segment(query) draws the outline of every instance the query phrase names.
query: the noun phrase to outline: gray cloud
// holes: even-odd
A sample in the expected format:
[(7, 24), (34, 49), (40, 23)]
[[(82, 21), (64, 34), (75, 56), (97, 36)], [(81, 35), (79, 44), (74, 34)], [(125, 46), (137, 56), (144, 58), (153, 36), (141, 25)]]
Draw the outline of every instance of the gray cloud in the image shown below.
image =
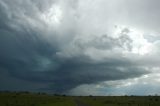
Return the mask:
[[(84, 84), (97, 84), (106, 81), (124, 80), (130, 78), (140, 77), (141, 75), (151, 73), (146, 68), (150, 62), (146, 63), (145, 62), (148, 58), (134, 53), (134, 49), (137, 48), (136, 39), (130, 35), (134, 32), (127, 26), (134, 26), (138, 28), (146, 30), (149, 29), (153, 30), (157, 25), (154, 20), (155, 24), (149, 23), (150, 27), (146, 26), (148, 19), (144, 16), (148, 16), (146, 6), (151, 1), (149, 1), (142, 7), (143, 2), (134, 1), (133, 6), (137, 5), (138, 10), (131, 6), (132, 4), (125, 0), (121, 1), (97, 1), (99, 0), (91, 1), (90, 0), (84, 1), (78, 1), (70, 0), (66, 1), (62, 0), (49, 0), (45, 1), (39, 0), (34, 0), (22, 1), (16, 0), (12, 1), (6, 0), (0, 0), (0, 74), (1, 84), (3, 85), (0, 90), (4, 90), (10, 88), (9, 90), (21, 90), (42, 91), (63, 93)], [(125, 27), (120, 29), (117, 25), (126, 25)], [(142, 9), (140, 12), (136, 13), (141, 7)], [(143, 22), (139, 23), (141, 19), (145, 19)], [(139, 44), (139, 45), (143, 47), (146, 44)], [(151, 57), (157, 56), (152, 54)], [(118, 30), (118, 33), (113, 33)], [(153, 45), (157, 48), (156, 44)], [(134, 14), (130, 14), (131, 11)], [(134, 59), (131, 58), (133, 55)]]

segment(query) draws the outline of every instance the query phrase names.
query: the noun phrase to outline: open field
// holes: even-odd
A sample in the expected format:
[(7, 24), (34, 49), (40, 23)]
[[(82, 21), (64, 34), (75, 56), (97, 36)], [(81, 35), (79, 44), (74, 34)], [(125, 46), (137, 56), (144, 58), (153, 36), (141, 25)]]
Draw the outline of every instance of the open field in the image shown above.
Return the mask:
[(160, 97), (158, 96), (64, 96), (66, 95), (60, 96), (55, 96), (43, 94), (33, 93), (7, 93), (1, 92), (0, 95), (0, 106), (160, 106)]
[(160, 106), (160, 97), (156, 96), (105, 96), (103, 97), (83, 97), (82, 96), (81, 101), (89, 105), (90, 106)]
[(54, 96), (52, 96), (44, 94), (40, 94), (24, 93), (0, 93), (0, 106), (75, 106), (75, 104), (73, 100), (72, 101), (72, 97)]

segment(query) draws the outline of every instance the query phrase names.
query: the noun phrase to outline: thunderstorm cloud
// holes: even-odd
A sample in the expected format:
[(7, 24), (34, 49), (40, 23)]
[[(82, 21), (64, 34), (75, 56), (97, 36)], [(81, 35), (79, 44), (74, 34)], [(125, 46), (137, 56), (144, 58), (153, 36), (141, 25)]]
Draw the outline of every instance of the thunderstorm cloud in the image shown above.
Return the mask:
[(158, 84), (160, 81), (160, 60), (159, 56), (160, 50), (160, 10), (160, 0), (136, 0), (132, 1), (126, 0), (51, 0), (0, 0), (0, 86), (0, 90), (23, 91), (25, 90), (30, 91), (38, 91), (54, 93), (64, 93), (74, 95), (87, 95), (91, 94), (96, 95), (112, 95), (135, 94), (145, 95), (159, 93), (158, 89), (160, 88)]

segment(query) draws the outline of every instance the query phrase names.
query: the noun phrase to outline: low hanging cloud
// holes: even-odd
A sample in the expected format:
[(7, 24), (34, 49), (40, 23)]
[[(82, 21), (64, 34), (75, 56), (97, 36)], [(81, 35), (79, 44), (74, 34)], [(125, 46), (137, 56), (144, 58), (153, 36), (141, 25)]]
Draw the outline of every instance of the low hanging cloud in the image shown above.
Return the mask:
[[(16, 0), (12, 1), (6, 0), (0, 0), (0, 73), (1, 85), (0, 90), (21, 90), (40, 91), (60, 93), (65, 93), (69, 92), (72, 94), (73, 89), (85, 84), (98, 84), (107, 81), (112, 81), (133, 79), (153, 72), (147, 68), (149, 67), (158, 67), (157, 57), (159, 52), (158, 43), (160, 41), (155, 39), (151, 42), (149, 37), (153, 35), (143, 33), (133, 28), (136, 27), (144, 31), (151, 29), (150, 31), (157, 32), (152, 29), (158, 24), (153, 25), (151, 22), (151, 27), (144, 27), (146, 23), (147, 19), (140, 23), (138, 23), (139, 19), (146, 17), (146, 7), (144, 6), (141, 12), (144, 13), (144, 17), (134, 16), (138, 18), (132, 21), (138, 24), (135, 25), (131, 23), (129, 19), (133, 20), (133, 16), (126, 15), (131, 11), (135, 14), (136, 9), (129, 7), (131, 3), (125, 0), (119, 1), (108, 1), (102, 0), (100, 1), (96, 0), (78, 1), (70, 0), (66, 1), (62, 0), (49, 0), (45, 1), (39, 0), (33, 0), (23, 1)], [(138, 1), (136, 1), (132, 4), (137, 5)], [(139, 3), (144, 3), (143, 0)], [(137, 6), (140, 8), (141, 4)], [(123, 18), (117, 18), (117, 16), (121, 17)], [(150, 64), (153, 62), (157, 64)], [(150, 60), (151, 57), (154, 61)], [(118, 13), (122, 11), (122, 14)], [(158, 38), (157, 34), (155, 38)]]

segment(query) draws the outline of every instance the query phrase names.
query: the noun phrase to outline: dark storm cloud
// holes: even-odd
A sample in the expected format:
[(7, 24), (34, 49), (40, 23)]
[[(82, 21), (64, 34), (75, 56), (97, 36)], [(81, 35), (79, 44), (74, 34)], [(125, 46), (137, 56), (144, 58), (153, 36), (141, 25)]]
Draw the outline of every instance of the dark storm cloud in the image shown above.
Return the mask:
[[(0, 89), (4, 90), (8, 87), (14, 90), (22, 90), (26, 89), (36, 91), (40, 90), (52, 92), (64, 92), (72, 89), (80, 85), (85, 84), (93, 84), (105, 81), (124, 79), (138, 77), (149, 72), (142, 67), (138, 66), (129, 59), (122, 56), (122, 51), (125, 50), (130, 51), (132, 48), (132, 41), (127, 34), (131, 31), (126, 28), (120, 32), (120, 36), (116, 38), (111, 37), (108, 35), (96, 32), (93, 31), (91, 34), (96, 33), (90, 38), (82, 34), (87, 30), (84, 31), (85, 27), (90, 33), (89, 26), (93, 26), (91, 25), (85, 24), (86, 20), (83, 19), (83, 17), (87, 18), (88, 16), (79, 13), (73, 13), (76, 11), (70, 11), (73, 9), (78, 9), (77, 2), (71, 0), (67, 3), (60, 1), (61, 5), (64, 5), (63, 9), (68, 9), (67, 13), (63, 13), (67, 16), (60, 22), (63, 24), (58, 27), (46, 25), (51, 23), (43, 22), (48, 19), (43, 20), (40, 18), (51, 5), (59, 2), (55, 0), (47, 0), (46, 2), (41, 0), (34, 0), (22, 1), (16, 0), (12, 1), (6, 0), (0, 0), (0, 67), (0, 79), (4, 79), (0, 81), (1, 85)], [(35, 83), (39, 83), (31, 89), (32, 85), (37, 84)], [(73, 6), (69, 8), (69, 2)], [(82, 21), (84, 21), (84, 25), (79, 23)], [(102, 53), (101, 55), (95, 52)], [(17, 82), (21, 84), (19, 86)], [(28, 87), (25, 87), (27, 83)]]
[[(0, 56), (1, 60), (0, 59), (1, 67), (2, 67), (7, 70), (11, 76), (16, 78), (20, 80), (24, 80), (32, 82), (51, 83), (52, 86), (47, 87), (47, 84), (46, 87), (45, 85), (43, 90), (51, 90), (54, 92), (61, 92), (72, 89), (73, 88), (77, 86), (82, 84), (97, 83), (101, 81), (112, 80), (124, 79), (132, 77), (136, 77), (147, 72), (142, 69), (140, 69), (136, 67), (131, 67), (133, 63), (129, 63), (129, 60), (123, 60), (123, 58), (115, 59), (107, 59), (107, 61), (100, 63), (92, 63), (92, 61), (88, 56), (82, 55), (80, 56), (67, 59), (56, 56), (53, 56), (58, 52), (56, 48), (52, 46), (45, 41), (40, 39), (37, 35), (37, 38), (34, 33), (29, 37), (28, 38), (27, 32), (20, 33), (14, 32), (10, 33), (10, 32), (1, 31), (1, 51), (2, 51)], [(107, 43), (105, 42), (106, 45), (110, 45), (111, 47), (111, 40)], [(125, 67), (124, 70), (121, 70), (117, 67)], [(119, 46), (121, 44), (113, 44), (115, 47), (115, 45)], [(95, 47), (99, 48), (96, 44)], [(33, 39), (34, 35), (36, 37)], [(17, 85), (16, 84), (18, 90), (19, 89)], [(108, 48), (106, 49), (110, 49), (110, 47)], [(87, 48), (87, 43), (86, 46)]]
[[(110, 62), (98, 63), (100, 64), (92, 63), (81, 62), (75, 61), (77, 60), (73, 58), (73, 60), (71, 60), (62, 65), (62, 67), (58, 70), (56, 75), (63, 77), (59, 79), (57, 79), (57, 83), (58, 85), (60, 84), (62, 86), (57, 89), (59, 90), (63, 89), (67, 90), (75, 87), (82, 84), (87, 84), (98, 83), (102, 81), (116, 80), (123, 79), (132, 78), (137, 77), (147, 72), (144, 69), (135, 67), (130, 64), (123, 61), (113, 60), (108, 61)], [(80, 60), (79, 58), (78, 60)], [(122, 71), (121, 69), (122, 67)], [(125, 65), (127, 66), (124, 66)], [(126, 68), (123, 68), (124, 67)]]

